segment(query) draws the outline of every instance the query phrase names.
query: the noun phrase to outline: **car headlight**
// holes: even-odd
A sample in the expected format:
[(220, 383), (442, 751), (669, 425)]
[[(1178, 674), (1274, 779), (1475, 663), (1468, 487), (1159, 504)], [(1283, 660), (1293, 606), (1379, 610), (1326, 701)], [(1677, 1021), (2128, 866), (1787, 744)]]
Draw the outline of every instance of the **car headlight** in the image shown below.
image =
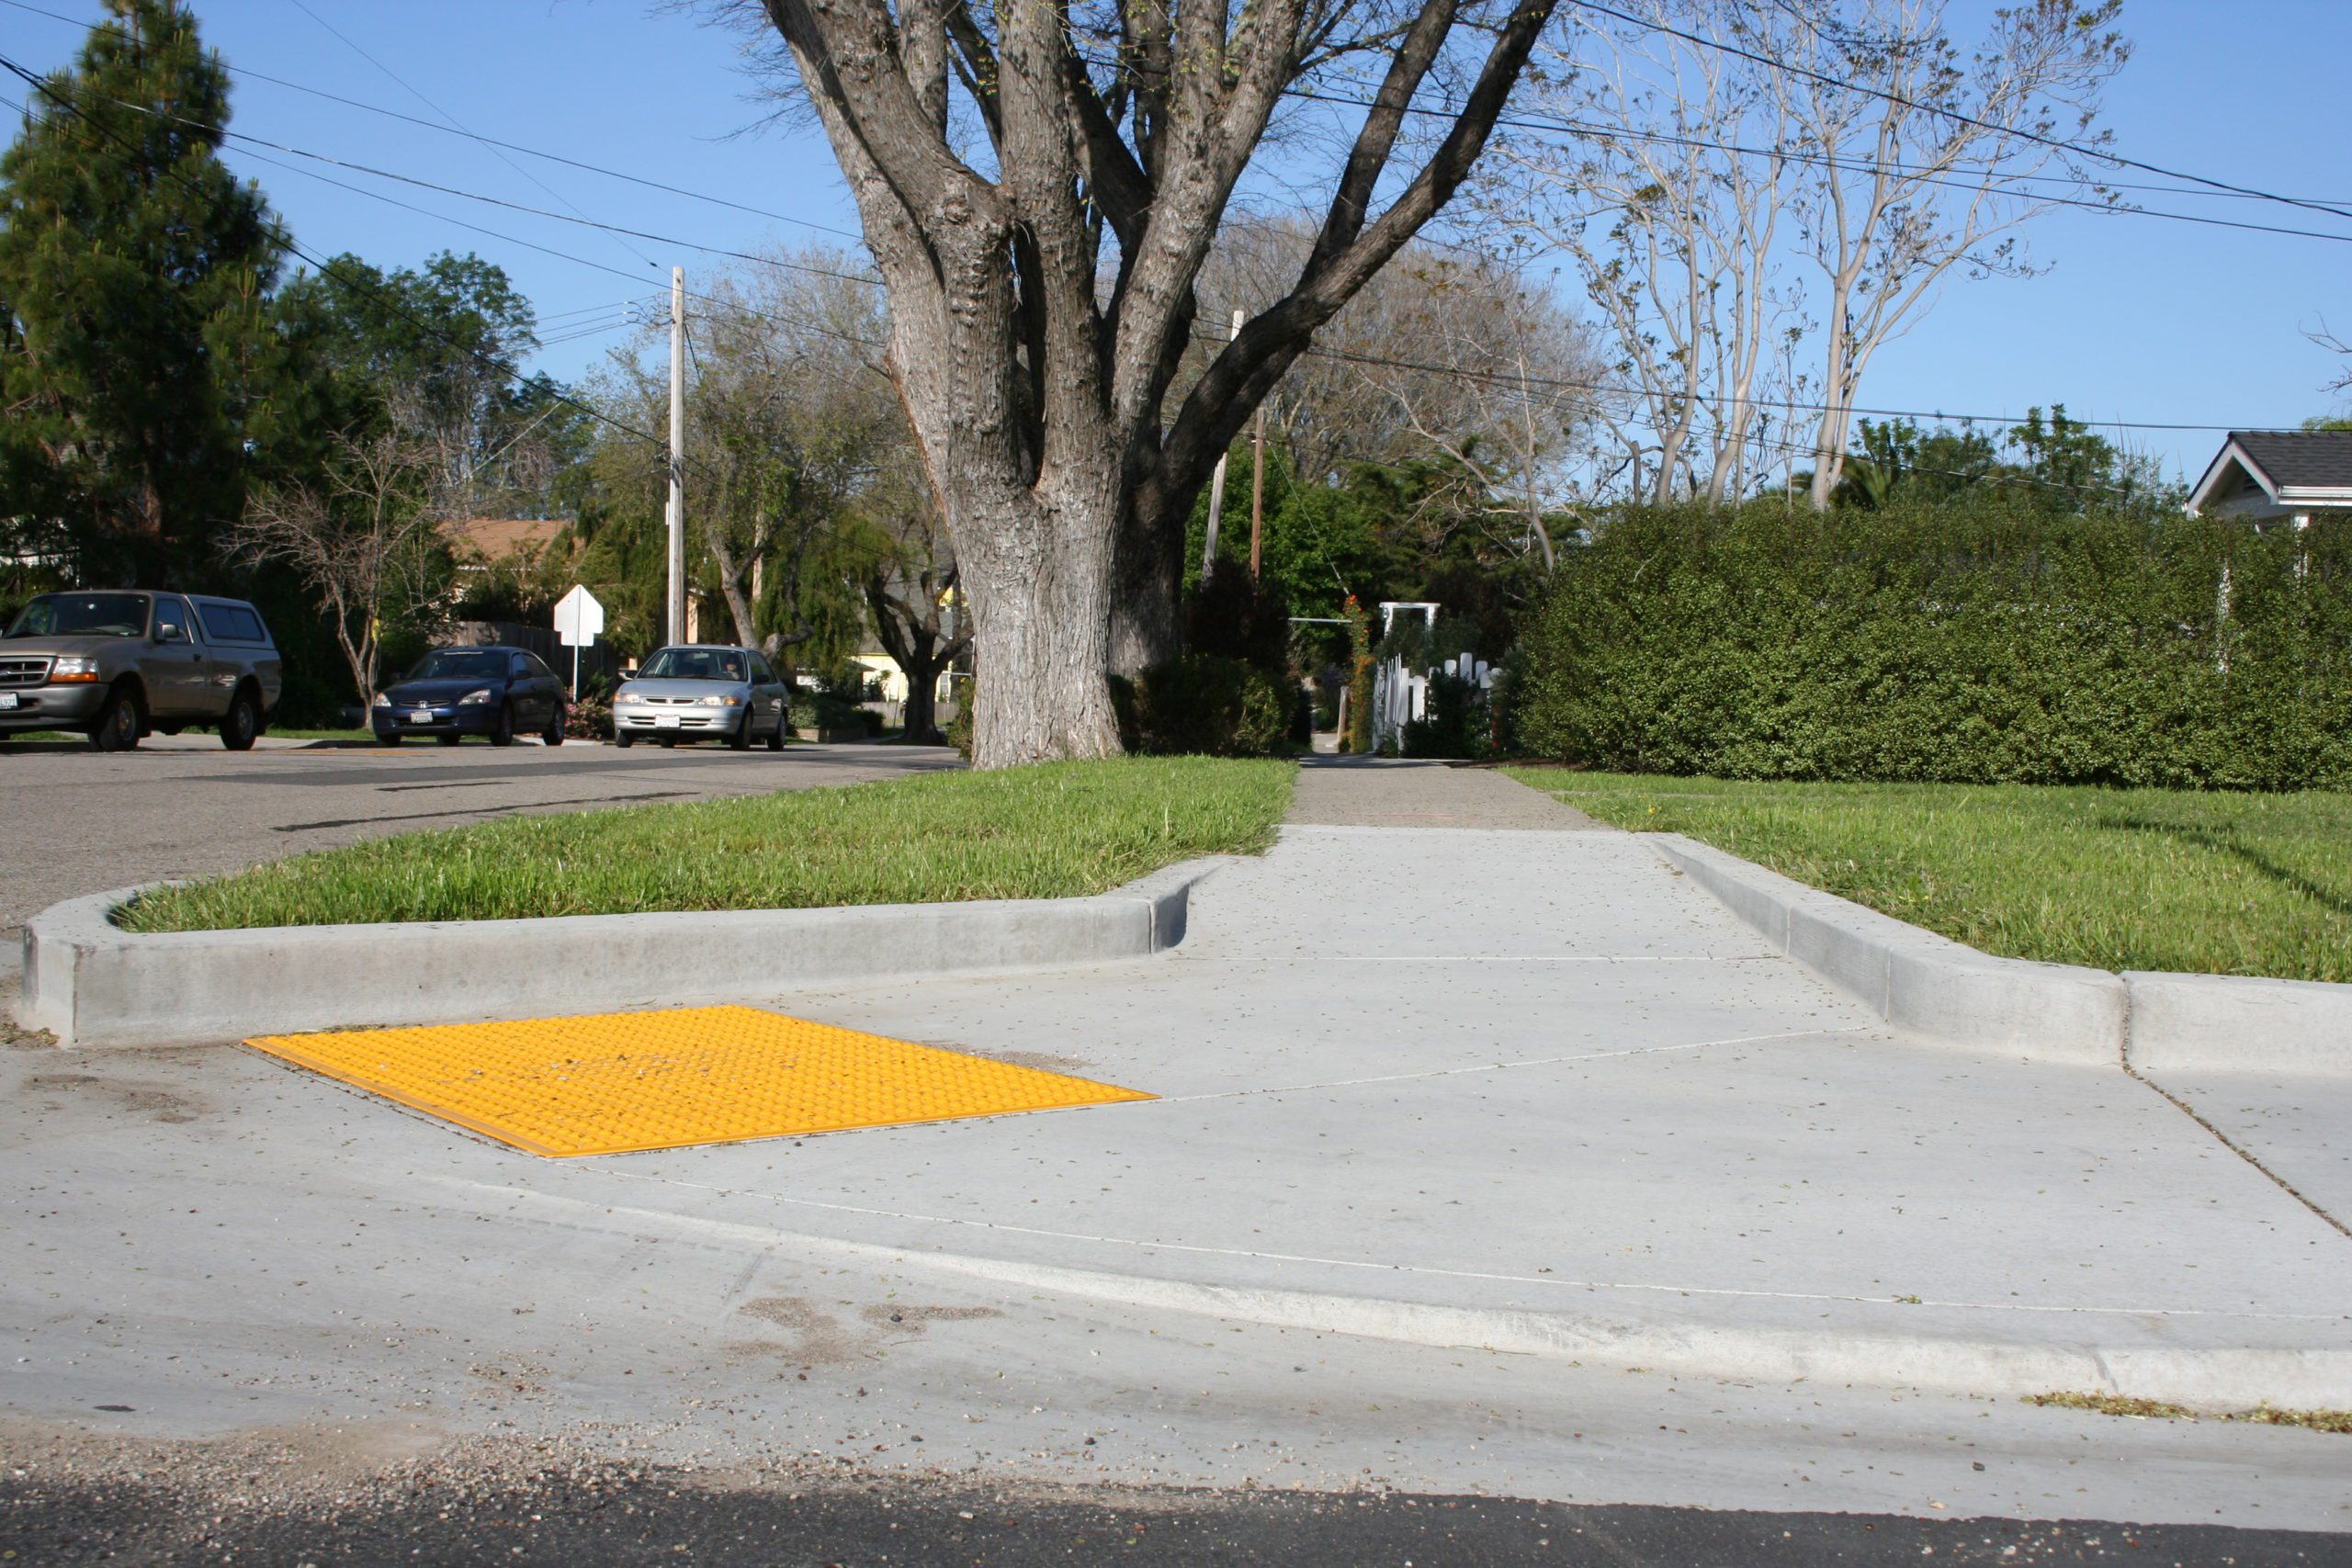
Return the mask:
[(742, 703), (742, 697), (733, 694), (715, 694), (705, 696), (699, 699), (699, 705), (717, 706), (740, 706)]
[(385, 693), (380, 691), (373, 696), (371, 706), (377, 708), (386, 708), (391, 706), (389, 695)]
[(50, 678), (52, 682), (95, 682), (100, 679), (98, 660), (94, 656), (62, 656), (55, 659), (51, 664)]
[(487, 688), (481, 688), (467, 694), (459, 700), (461, 705), (487, 704), (492, 700), (492, 692)]
[(616, 690), (613, 701), (617, 702), (635, 699), (638, 695), (632, 685), (625, 683)]

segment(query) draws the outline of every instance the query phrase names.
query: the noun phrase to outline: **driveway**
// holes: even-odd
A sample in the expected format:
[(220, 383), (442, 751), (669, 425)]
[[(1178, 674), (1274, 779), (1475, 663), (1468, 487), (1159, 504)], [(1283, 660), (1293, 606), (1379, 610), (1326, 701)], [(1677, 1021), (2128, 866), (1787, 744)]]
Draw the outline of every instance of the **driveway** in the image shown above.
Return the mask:
[(741, 795), (889, 778), (961, 764), (951, 749), (877, 744), (795, 746), (779, 754), (702, 747), (619, 749), (597, 745), (277, 749), (229, 753), (209, 738), (188, 738), (179, 746), (151, 741), (134, 752), (104, 756), (75, 743), (0, 745), (0, 941), (14, 944), (26, 919), (61, 899), (158, 879), (218, 874), (305, 851), (424, 829), (458, 826), (508, 815)]

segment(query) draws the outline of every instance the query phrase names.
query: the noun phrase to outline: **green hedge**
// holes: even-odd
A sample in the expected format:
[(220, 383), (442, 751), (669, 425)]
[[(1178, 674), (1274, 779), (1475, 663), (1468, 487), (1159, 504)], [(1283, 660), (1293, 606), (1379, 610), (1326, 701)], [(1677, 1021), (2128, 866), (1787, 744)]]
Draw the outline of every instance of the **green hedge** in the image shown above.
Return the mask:
[(1522, 647), (1515, 709), (1520, 740), (1533, 754), (1616, 770), (1760, 778), (2068, 783), (2266, 788), (2352, 787), (2352, 523), (2323, 522), (2302, 531), (2180, 516), (2054, 515), (1988, 495), (1966, 505), (1817, 514), (1774, 501), (1735, 511), (1628, 508), (1606, 519), (1590, 547), (1566, 553)]
[(1277, 754), (1288, 725), (1288, 709), (1282, 685), (1263, 669), (1242, 660), (1212, 653), (1189, 653), (1145, 671), (1136, 688), (1135, 704), (1144, 750), (1154, 754), (1250, 757)]

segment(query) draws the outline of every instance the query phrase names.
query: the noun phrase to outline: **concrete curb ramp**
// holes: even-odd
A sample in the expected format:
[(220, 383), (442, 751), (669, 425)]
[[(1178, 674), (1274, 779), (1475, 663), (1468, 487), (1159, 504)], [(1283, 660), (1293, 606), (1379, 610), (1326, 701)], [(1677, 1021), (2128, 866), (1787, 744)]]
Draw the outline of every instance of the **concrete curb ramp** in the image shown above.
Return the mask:
[(2143, 1071), (2215, 1068), (2352, 1073), (2352, 985), (2231, 976), (2103, 970), (1996, 957), (1816, 889), (1683, 835), (1644, 835), (1671, 866), (1691, 877), (1784, 953), (1868, 1006), (1891, 1023), (1923, 1037), (1972, 1046), (2008, 1049), (2030, 1058), (2082, 1064), (2127, 1064)]
[(141, 890), (128, 889), (65, 900), (26, 924), (19, 1021), (73, 1047), (167, 1046), (356, 1026), (446, 1023), (698, 1004), (767, 1001), (783, 989), (912, 976), (1086, 964), (1147, 956), (1182, 941), (1191, 887), (1226, 861), (1217, 856), (1175, 864), (1105, 895), (1077, 898), (253, 929), (141, 935), (115, 927), (108, 916)]

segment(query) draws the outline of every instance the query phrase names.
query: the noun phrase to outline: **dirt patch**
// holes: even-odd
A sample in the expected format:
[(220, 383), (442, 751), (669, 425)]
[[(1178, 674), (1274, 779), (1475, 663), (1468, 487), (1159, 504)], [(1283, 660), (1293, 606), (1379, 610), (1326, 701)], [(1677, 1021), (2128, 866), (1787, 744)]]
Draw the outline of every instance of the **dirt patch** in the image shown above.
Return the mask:
[(2291, 1409), (2262, 1404), (2249, 1410), (2228, 1412), (2201, 1411), (2173, 1403), (2108, 1393), (2058, 1393), (2024, 1396), (2025, 1402), (2040, 1406), (2075, 1409), (2132, 1419), (2203, 1420), (2292, 1427), (2337, 1435), (2352, 1435), (2352, 1411), (2330, 1409)]
[(158, 1122), (174, 1124), (193, 1122), (211, 1109), (201, 1098), (158, 1084), (141, 1080), (108, 1078), (96, 1074), (72, 1072), (33, 1073), (23, 1081), (26, 1092), (48, 1093), (99, 1102), (115, 1111), (142, 1116)]
[(785, 1359), (810, 1365), (854, 1360), (868, 1353), (865, 1336), (842, 1327), (831, 1314), (803, 1297), (763, 1297), (745, 1303), (737, 1309), (741, 1314), (783, 1328), (797, 1337), (786, 1346), (762, 1344), (743, 1348), (782, 1352)]
[(1004, 1313), (993, 1307), (935, 1307), (878, 1305), (866, 1307), (860, 1315), (885, 1334), (921, 1335), (929, 1324), (935, 1322), (960, 1322), (1001, 1318)]
[(1030, 1052), (990, 1052), (991, 1059), (1035, 1070), (1065, 1074), (1081, 1074), (1095, 1070), (1095, 1065), (1083, 1059), (1045, 1053)]

